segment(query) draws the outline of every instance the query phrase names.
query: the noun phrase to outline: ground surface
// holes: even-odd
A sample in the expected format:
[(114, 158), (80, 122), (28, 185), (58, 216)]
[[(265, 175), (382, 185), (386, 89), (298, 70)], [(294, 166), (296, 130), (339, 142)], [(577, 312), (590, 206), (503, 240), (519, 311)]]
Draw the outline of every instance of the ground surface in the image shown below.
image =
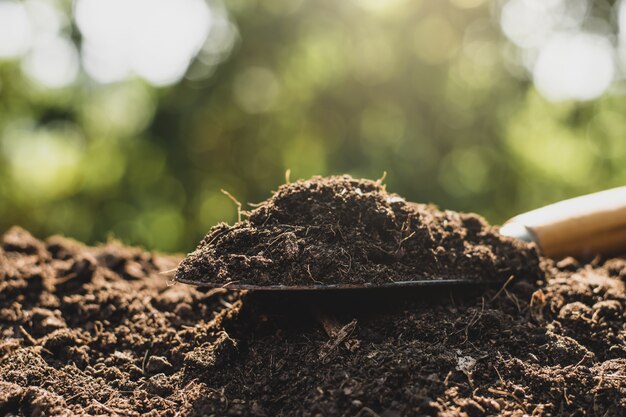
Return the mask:
[(323, 177), (283, 185), (271, 198), (244, 215), (248, 218), (232, 226), (221, 224), (214, 227), (191, 255), (181, 263), (175, 277), (181, 281), (222, 286), (226, 284), (269, 286), (279, 285), (302, 286), (372, 284), (381, 285), (420, 278), (434, 280), (442, 278), (493, 281), (504, 281), (512, 275), (516, 278), (537, 279), (540, 275), (537, 254), (529, 245), (501, 236), (478, 215), (439, 210), (433, 206), (407, 202), (398, 195), (388, 193), (381, 181), (354, 179), (348, 176)]
[(582, 265), (566, 259), (557, 266), (545, 262), (546, 279), (513, 278), (507, 285), (485, 290), (462, 288), (403, 291), (396, 290), (314, 294), (239, 294), (220, 289), (203, 292), (180, 283), (171, 285), (172, 273), (158, 274), (175, 267), (179, 260), (113, 244), (92, 248), (56, 236), (42, 243), (16, 227), (0, 239), (0, 414), (38, 416), (82, 414), (180, 416), (218, 415), (289, 416), (297, 415), (366, 416), (439, 415), (443, 416), (532, 415), (620, 416), (626, 414), (626, 259), (619, 258)]

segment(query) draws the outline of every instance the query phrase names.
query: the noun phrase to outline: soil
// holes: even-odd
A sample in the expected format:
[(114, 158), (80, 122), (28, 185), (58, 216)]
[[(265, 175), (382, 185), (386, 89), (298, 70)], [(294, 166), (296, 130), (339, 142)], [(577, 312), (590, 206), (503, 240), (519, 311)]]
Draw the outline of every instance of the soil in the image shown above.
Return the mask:
[[(540, 278), (516, 276), (504, 285), (482, 288), (392, 289), (312, 292), (239, 292), (223, 289), (198, 288), (173, 282), (171, 271), (181, 258), (150, 253), (113, 242), (94, 248), (57, 236), (40, 242), (22, 229), (13, 228), (0, 239), (0, 415), (49, 416), (57, 415), (244, 416), (444, 416), (521, 415), (618, 416), (626, 415), (626, 257), (582, 263), (569, 258), (557, 263), (543, 259)], [(296, 223), (279, 218), (278, 225)], [(273, 213), (269, 207), (257, 213)]]
[(407, 202), (398, 195), (388, 193), (381, 181), (354, 179), (348, 176), (323, 177), (282, 185), (273, 196), (250, 212), (243, 212), (247, 219), (232, 226), (222, 223), (212, 228), (196, 249), (179, 266), (176, 276), (179, 281), (217, 287), (235, 284), (239, 286), (258, 286), (385, 285), (414, 280), (463, 279), (470, 281), (502, 282), (511, 277), (537, 280), (540, 276), (538, 255), (532, 245), (501, 236), (478, 215), (439, 210), (434, 206)]

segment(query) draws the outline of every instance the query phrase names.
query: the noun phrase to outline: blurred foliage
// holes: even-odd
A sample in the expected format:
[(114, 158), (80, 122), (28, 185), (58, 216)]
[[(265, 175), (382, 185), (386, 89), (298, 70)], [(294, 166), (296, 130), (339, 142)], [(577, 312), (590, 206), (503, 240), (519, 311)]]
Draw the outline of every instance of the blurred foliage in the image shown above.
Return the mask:
[[(433, 202), (444, 208), (479, 212), (496, 224), (521, 211), (571, 196), (626, 183), (626, 99), (614, 91), (592, 101), (553, 103), (543, 99), (507, 57), (511, 48), (498, 28), (498, 4), (477, 0), (422, 1), (332, 0), (228, 0), (225, 10), (237, 31), (234, 47), (219, 63), (197, 57), (180, 83), (158, 88), (137, 77), (101, 85), (82, 72), (70, 86), (49, 89), (25, 75), (19, 60), (0, 61), (0, 230), (17, 223), (40, 235), (63, 233), (88, 242), (105, 241), (110, 234), (130, 243), (166, 251), (190, 251), (213, 223), (236, 220), (236, 207), (219, 191), (224, 188), (243, 202), (259, 202), (284, 182), (285, 170), (291, 169), (291, 179), (341, 173), (377, 179), (386, 171), (388, 189), (415, 201)], [(80, 46), (81, 36), (71, 18), (71, 3), (57, 2), (58, 9), (67, 16), (66, 34)]]

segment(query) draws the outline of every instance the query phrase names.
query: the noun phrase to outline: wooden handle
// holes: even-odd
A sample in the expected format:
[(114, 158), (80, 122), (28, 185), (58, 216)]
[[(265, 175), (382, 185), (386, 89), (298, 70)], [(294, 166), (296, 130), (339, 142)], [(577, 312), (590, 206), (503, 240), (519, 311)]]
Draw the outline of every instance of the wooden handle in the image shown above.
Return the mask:
[(567, 256), (592, 256), (598, 254), (608, 255), (622, 252), (626, 252), (626, 187), (620, 187), (563, 201), (540, 208), (517, 216), (508, 221), (501, 229), (501, 234), (522, 238), (524, 232), (537, 243), (544, 255), (555, 258)]

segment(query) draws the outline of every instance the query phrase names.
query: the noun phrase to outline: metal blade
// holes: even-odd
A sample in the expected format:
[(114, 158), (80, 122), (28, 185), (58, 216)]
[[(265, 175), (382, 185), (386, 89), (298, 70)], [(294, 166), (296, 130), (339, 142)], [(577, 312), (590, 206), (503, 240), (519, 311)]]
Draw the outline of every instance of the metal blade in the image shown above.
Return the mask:
[(493, 284), (493, 281), (455, 278), (432, 279), (420, 279), (408, 281), (391, 281), (387, 283), (381, 284), (366, 283), (362, 284), (331, 284), (321, 285), (317, 284), (307, 285), (271, 285), (267, 286), (244, 284), (240, 284), (235, 281), (225, 284), (183, 279), (176, 279), (180, 282), (200, 287), (217, 288), (224, 288), (236, 290), (275, 291), (296, 291), (329, 290), (356, 289), (391, 288), (408, 287), (429, 287), (453, 285), (478, 285)]

